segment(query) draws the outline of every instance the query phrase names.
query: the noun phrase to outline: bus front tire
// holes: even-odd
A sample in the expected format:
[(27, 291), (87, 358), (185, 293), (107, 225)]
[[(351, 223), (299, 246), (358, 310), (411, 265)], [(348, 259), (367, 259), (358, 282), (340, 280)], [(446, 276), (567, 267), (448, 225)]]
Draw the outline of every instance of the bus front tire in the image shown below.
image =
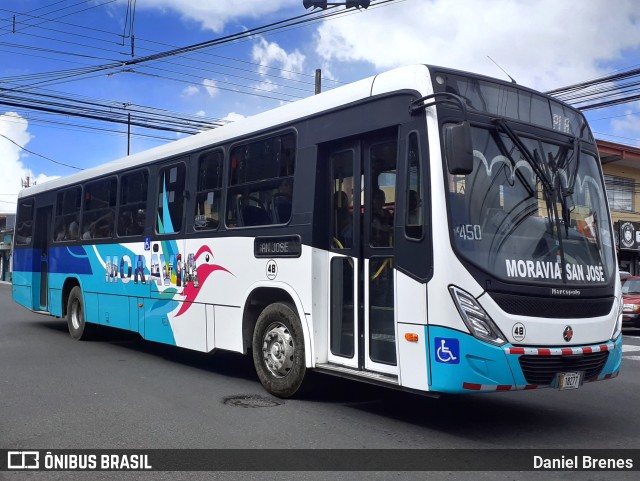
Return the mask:
[(253, 336), (253, 358), (256, 371), (263, 386), (269, 393), (282, 398), (292, 397), (299, 389), (304, 379), (306, 371), (305, 357), (304, 338), (302, 327), (294, 306), (288, 303), (275, 303), (266, 307), (258, 318)]
[(91, 337), (95, 327), (91, 324), (85, 322), (84, 313), (84, 304), (81, 288), (77, 286), (73, 287), (69, 295), (67, 306), (67, 321), (69, 333), (74, 340), (86, 340)]

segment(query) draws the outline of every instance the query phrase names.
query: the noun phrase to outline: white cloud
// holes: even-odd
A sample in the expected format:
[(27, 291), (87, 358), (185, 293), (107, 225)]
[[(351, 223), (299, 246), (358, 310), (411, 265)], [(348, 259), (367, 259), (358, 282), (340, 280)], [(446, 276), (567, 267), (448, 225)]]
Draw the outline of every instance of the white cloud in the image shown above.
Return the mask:
[[(629, 137), (636, 137), (640, 136), (640, 114), (638, 113), (640, 110), (640, 102), (633, 103), (630, 108), (625, 111), (625, 115), (622, 117), (615, 118), (611, 120), (611, 127), (613, 132), (617, 135)], [(640, 141), (636, 140), (635, 144), (640, 146)]]
[(199, 110), (199, 111), (195, 113), (195, 115), (201, 117), (205, 117), (206, 113), (204, 110)]
[(138, 11), (145, 9), (155, 9), (176, 11), (185, 19), (197, 22), (204, 28), (220, 33), (228, 22), (242, 18), (249, 18), (258, 19), (288, 7), (300, 7), (300, 13), (304, 12), (301, 0), (226, 0), (222, 1), (200, 0), (138, 0), (136, 6)]
[(211, 96), (212, 97), (220, 90), (217, 88), (217, 84), (215, 80), (211, 79), (204, 79), (202, 83), (210, 97)]
[[(258, 42), (253, 45), (252, 52), (252, 59), (259, 64), (257, 71), (263, 80), (253, 85), (254, 88), (261, 90), (270, 92), (279, 90), (282, 83), (282, 78), (287, 79), (296, 79), (299, 77), (298, 72), (302, 72), (304, 67), (305, 56), (297, 49), (289, 53), (281, 47), (275, 42), (268, 42), (263, 38), (259, 38)], [(268, 74), (275, 74), (281, 77), (280, 81), (275, 80)], [(269, 67), (274, 67), (279, 70), (274, 70)]]
[(625, 49), (638, 48), (640, 33), (637, 3), (632, 0), (593, 0), (578, 3), (554, 0), (500, 0), (480, 2), (476, 0), (411, 0), (325, 22), (317, 30), (316, 53), (326, 61), (339, 62), (365, 61), (372, 64), (379, 70), (415, 63), (425, 63), (462, 69), (504, 78), (504, 74), (488, 59), (488, 54), (521, 84), (543, 90), (566, 85), (605, 73), (607, 62), (620, 60)]
[(185, 87), (182, 92), (184, 96), (192, 96), (198, 93), (199, 92), (199, 88), (197, 86), (193, 85), (188, 85), (190, 86)]
[[(22, 180), (29, 176), (35, 183), (39, 183), (56, 178), (47, 176), (43, 174), (34, 175), (31, 169), (27, 168), (21, 160), (27, 155), (19, 146), (25, 147), (34, 137), (28, 132), (28, 121), (15, 112), (8, 112), (0, 115), (0, 173), (0, 194), (16, 194), (21, 190)], [(15, 212), (17, 195), (1, 195), (0, 212)]]
[(287, 52), (275, 42), (269, 42), (261, 37), (252, 49), (252, 56), (253, 60), (261, 64), (258, 69), (258, 73), (263, 76), (269, 72), (269, 67), (275, 67), (282, 69), (281, 76), (288, 79), (293, 79), (297, 78), (296, 72), (302, 72), (304, 66), (305, 56), (297, 49), (290, 53)]
[(230, 112), (228, 115), (222, 118), (223, 121), (232, 122), (233, 122), (246, 118), (244, 115), (234, 112)]

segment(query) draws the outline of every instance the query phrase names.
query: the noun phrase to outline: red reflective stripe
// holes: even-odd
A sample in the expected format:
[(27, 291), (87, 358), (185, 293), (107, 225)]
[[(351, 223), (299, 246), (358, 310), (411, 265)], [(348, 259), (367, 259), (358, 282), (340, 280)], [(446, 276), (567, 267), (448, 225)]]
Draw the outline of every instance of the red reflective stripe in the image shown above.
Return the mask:
[(463, 389), (472, 390), (481, 390), (482, 386), (483, 385), (473, 383), (463, 382)]
[(538, 349), (538, 354), (542, 356), (547, 356), (551, 355), (551, 351), (548, 349)]
[(536, 385), (526, 385), (524, 389), (526, 390), (537, 389), (538, 386)]
[(606, 345), (601, 345), (600, 347), (599, 345), (600, 351), (606, 351), (608, 350), (608, 346)]
[(610, 379), (612, 376), (612, 374), (608, 374), (604, 376), (605, 381), (606, 379)]
[(510, 348), (509, 351), (510, 354), (525, 354), (525, 352), (524, 348)]
[(582, 347), (583, 354), (591, 354), (593, 352), (592, 348), (588, 347), (584, 347), (583, 349)]
[(569, 348), (562, 348), (561, 351), (562, 351), (562, 355), (571, 355), (573, 354), (573, 350)]
[(508, 391), (512, 389), (512, 386), (510, 385), (499, 385), (496, 387), (496, 391)]

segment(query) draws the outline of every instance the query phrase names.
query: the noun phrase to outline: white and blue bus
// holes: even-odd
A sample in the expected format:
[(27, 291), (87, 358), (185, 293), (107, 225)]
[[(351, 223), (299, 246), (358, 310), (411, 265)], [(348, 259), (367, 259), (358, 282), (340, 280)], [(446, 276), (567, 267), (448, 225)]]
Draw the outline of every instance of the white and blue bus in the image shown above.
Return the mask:
[(66, 319), (72, 338), (83, 339), (103, 325), (132, 331), (149, 340), (204, 352), (220, 349), (252, 354), (259, 378), (268, 392), (285, 398), (296, 393), (308, 369), (422, 393), (500, 391), (553, 387), (562, 390), (617, 376), (621, 363), (621, 292), (605, 189), (594, 138), (582, 114), (557, 100), (515, 84), (453, 70), (423, 65), (396, 69), (237, 122), (22, 191), (18, 200), (13, 267), (13, 298), (24, 307)]

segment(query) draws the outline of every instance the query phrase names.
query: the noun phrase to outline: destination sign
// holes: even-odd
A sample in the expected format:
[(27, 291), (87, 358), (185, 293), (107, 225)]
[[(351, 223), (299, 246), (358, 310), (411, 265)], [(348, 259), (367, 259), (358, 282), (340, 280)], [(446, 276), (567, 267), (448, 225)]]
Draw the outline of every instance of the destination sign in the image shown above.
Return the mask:
[(291, 236), (263, 237), (254, 238), (254, 256), (257, 258), (263, 258), (267, 257), (272, 258), (285, 257), (283, 258), (294, 257), (300, 257), (302, 252), (301, 241), (300, 236), (296, 235)]

